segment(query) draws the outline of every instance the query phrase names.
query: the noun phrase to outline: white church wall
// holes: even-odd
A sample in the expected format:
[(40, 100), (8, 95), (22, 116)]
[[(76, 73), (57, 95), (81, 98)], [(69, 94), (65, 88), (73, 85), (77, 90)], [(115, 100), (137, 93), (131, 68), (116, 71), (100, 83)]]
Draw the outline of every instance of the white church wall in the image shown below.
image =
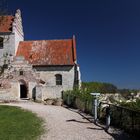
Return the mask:
[(32, 99), (33, 93), (36, 86), (36, 82), (29, 82), (28, 89), (28, 98)]
[(11, 34), (4, 35), (0, 35), (0, 37), (2, 37), (4, 39), (3, 44), (3, 48), (0, 49), (0, 58), (2, 58), (4, 54), (8, 53), (9, 54), (13, 54), (14, 56), (15, 52), (14, 54), (15, 42), (15, 36), (12, 32)]
[(15, 30), (15, 43), (14, 54), (16, 54), (19, 44), (19, 42), (24, 40), (22, 35), (17, 31), (19, 30)]
[[(44, 81), (45, 81), (45, 85), (42, 88), (42, 97), (43, 99), (50, 98), (61, 98), (61, 95), (62, 91), (68, 90), (72, 90), (74, 85), (74, 66), (67, 66), (59, 67), (61, 66), (57, 66), (53, 67), (48, 67), (44, 68), (40, 67), (37, 68), (37, 72), (41, 73), (40, 74), (40, 78)], [(62, 76), (62, 85), (56, 85), (56, 79), (55, 75), (57, 74), (61, 74)]]

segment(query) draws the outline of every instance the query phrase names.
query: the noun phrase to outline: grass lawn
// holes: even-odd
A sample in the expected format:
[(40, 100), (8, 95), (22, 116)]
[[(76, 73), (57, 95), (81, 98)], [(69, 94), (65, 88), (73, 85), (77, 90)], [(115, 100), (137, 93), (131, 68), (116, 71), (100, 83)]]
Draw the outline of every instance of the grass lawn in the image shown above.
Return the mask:
[(43, 121), (41, 119), (36, 116), (37, 115), (33, 113), (22, 109), (18, 107), (7, 106), (5, 105), (0, 105), (0, 140), (37, 140), (39, 137), (43, 132), (43, 125), (42, 127)]

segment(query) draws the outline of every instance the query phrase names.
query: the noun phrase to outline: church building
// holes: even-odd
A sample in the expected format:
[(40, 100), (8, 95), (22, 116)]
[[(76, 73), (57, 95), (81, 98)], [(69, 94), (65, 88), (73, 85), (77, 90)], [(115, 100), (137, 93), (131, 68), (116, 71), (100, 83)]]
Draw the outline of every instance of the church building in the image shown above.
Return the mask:
[(74, 35), (71, 39), (55, 40), (46, 40), (24, 41), (24, 34), (22, 24), (21, 11), (17, 10), (14, 16), (12, 15), (8, 15), (0, 16), (0, 100), (12, 100), (31, 99), (35, 98), (38, 100), (42, 100), (49, 98), (61, 98), (62, 92), (67, 90), (71, 90), (75, 87), (79, 87), (81, 82), (80, 75), (80, 71), (79, 67), (77, 63), (76, 50), (76, 41)]

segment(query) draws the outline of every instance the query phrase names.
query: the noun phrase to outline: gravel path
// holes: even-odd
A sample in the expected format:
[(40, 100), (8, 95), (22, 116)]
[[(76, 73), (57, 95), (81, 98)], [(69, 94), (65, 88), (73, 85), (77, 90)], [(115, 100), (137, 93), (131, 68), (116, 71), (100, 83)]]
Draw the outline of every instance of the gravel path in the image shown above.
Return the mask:
[(46, 132), (41, 138), (41, 140), (112, 140), (114, 139), (101, 128), (88, 121), (82, 117), (82, 116), (75, 112), (69, 110), (63, 107), (57, 106), (52, 106), (35, 103), (29, 102), (26, 103), (12, 103), (9, 105), (19, 106), (25, 109), (31, 110), (33, 112), (37, 113), (38, 116), (43, 118), (45, 120), (45, 124)]

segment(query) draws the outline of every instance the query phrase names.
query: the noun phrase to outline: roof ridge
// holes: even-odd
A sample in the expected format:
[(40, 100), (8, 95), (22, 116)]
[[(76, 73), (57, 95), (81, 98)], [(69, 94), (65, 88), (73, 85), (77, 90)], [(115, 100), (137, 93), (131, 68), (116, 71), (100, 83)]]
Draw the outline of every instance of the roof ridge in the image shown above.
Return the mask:
[(71, 40), (73, 39), (51, 39), (45, 40), (47, 39), (42, 39), (40, 40), (25, 40), (20, 42), (27, 42), (40, 41), (60, 41), (65, 40), (63, 41)]
[(46, 40), (46, 42), (41, 40), (35, 41), (21, 41), (19, 44), (18, 49), (16, 53), (16, 56), (24, 56), (27, 61), (33, 65), (74, 65), (75, 57), (73, 55), (74, 51), (71, 49), (73, 49), (72, 44), (73, 46), (72, 39), (68, 39), (66, 40), (62, 39), (64, 40), (56, 40), (58, 41), (50, 40)]

